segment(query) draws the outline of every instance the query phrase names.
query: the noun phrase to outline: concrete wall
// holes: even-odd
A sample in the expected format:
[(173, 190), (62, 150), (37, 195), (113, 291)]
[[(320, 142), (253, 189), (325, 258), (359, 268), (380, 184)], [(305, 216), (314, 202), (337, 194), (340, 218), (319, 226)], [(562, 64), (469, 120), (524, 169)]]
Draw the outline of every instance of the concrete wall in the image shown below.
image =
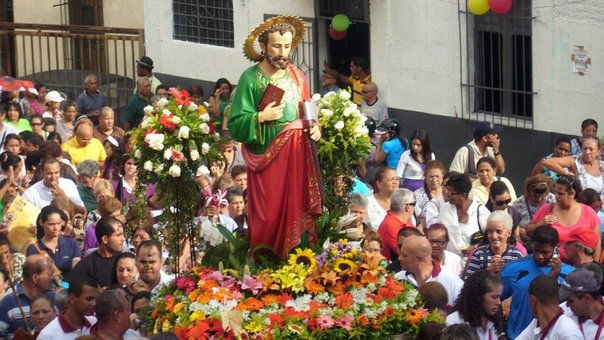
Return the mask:
[(230, 48), (173, 40), (172, 2), (168, 1), (145, 1), (145, 24), (146, 48), (156, 67), (154, 72), (214, 82), (218, 78), (224, 77), (236, 84), (240, 75), (244, 69), (252, 65), (242, 54), (243, 43), (248, 34), (260, 23), (264, 21), (264, 14), (283, 14), (314, 17), (313, 1), (303, 0), (280, 1), (260, 0), (233, 0), (234, 22), (234, 47)]

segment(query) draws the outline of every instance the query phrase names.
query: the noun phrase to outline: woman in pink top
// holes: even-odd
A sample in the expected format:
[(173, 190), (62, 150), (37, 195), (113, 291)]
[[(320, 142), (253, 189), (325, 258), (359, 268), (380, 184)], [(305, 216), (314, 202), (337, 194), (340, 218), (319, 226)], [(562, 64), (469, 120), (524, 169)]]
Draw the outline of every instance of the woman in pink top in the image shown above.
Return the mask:
[[(594, 210), (588, 206), (577, 202), (576, 199), (580, 194), (582, 190), (580, 183), (576, 178), (568, 175), (561, 175), (557, 181), (555, 187), (554, 192), (556, 196), (556, 203), (552, 203), (542, 206), (535, 214), (531, 222), (527, 225), (526, 230), (529, 235), (538, 227), (542, 225), (549, 224), (553, 226), (558, 232), (560, 241), (559, 246), (562, 260), (566, 260), (566, 254), (564, 250), (564, 245), (569, 239), (570, 232), (574, 229), (579, 227), (586, 226), (592, 227), (596, 233), (599, 233), (600, 220)], [(597, 246), (594, 253), (594, 259), (599, 259), (601, 251), (601, 240), (598, 240)]]

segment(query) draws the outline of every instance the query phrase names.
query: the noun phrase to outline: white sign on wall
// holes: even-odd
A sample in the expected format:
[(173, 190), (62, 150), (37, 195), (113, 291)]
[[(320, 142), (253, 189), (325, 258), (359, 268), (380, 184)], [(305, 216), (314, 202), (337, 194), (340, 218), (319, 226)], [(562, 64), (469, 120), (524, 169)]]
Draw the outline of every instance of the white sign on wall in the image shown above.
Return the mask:
[(571, 55), (571, 64), (573, 72), (578, 74), (582, 76), (589, 72), (589, 69), (591, 65), (591, 59), (589, 56), (588, 50), (583, 47), (585, 46), (575, 46)]

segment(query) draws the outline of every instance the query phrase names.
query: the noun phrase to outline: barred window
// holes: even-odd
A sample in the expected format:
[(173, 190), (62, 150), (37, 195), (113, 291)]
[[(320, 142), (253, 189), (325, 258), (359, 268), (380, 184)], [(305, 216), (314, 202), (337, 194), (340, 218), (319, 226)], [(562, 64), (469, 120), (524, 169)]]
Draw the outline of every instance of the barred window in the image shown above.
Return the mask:
[(532, 59), (532, 0), (514, 0), (512, 9), (507, 14), (497, 14), (490, 12), (480, 17), (466, 12), (466, 21), (469, 25), (468, 44), (470, 58), (467, 57), (468, 83), (461, 86), (468, 86), (472, 91), (466, 92), (470, 99), (469, 119), (483, 120), (487, 115), (491, 115), (495, 123), (531, 128), (533, 117)]
[(233, 0), (173, 0), (174, 26), (174, 39), (212, 45), (228, 47), (234, 47), (233, 8)]

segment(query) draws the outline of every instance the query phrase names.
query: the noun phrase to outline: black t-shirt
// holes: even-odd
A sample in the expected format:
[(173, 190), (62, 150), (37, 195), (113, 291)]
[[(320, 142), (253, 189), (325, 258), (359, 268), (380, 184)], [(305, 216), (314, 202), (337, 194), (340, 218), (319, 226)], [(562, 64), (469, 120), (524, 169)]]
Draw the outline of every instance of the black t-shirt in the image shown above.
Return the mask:
[(115, 272), (115, 266), (117, 258), (117, 254), (116, 254), (110, 258), (106, 258), (99, 255), (98, 251), (94, 251), (79, 262), (73, 270), (71, 276), (71, 280), (75, 280), (79, 277), (88, 276), (95, 279), (101, 287), (109, 287), (117, 284)]

